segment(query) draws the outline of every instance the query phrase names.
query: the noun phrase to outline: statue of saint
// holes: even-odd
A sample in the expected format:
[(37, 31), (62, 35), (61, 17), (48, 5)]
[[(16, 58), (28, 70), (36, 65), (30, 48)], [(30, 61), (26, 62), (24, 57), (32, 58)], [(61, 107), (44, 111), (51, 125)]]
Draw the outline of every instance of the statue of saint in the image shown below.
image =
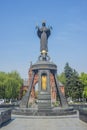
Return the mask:
[(41, 80), (41, 86), (42, 90), (46, 90), (47, 88), (47, 76), (46, 75), (42, 75)]
[(52, 28), (48, 28), (47, 29), (46, 24), (45, 22), (42, 22), (42, 27), (41, 28), (37, 27), (38, 31), (37, 29), (37, 34), (40, 39), (40, 52), (43, 53), (47, 53), (48, 51), (48, 37), (49, 37), (51, 33), (50, 29)]

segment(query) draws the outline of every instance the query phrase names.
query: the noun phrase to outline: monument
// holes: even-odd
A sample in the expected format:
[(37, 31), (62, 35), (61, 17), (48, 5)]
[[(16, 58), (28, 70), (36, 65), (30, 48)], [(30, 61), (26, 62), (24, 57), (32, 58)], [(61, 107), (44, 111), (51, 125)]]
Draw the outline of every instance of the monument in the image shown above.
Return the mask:
[[(65, 96), (64, 92), (62, 91), (61, 90), (58, 79), (57, 78), (57, 65), (50, 61), (50, 57), (48, 55), (48, 39), (51, 34), (51, 29), (53, 28), (49, 27), (47, 29), (45, 22), (42, 22), (42, 26), (40, 29), (38, 26), (36, 27), (37, 31), (37, 35), (40, 39), (40, 57), (39, 55), (38, 60), (35, 64), (31, 65), (32, 72), (30, 81), (28, 89), (25, 95), (22, 99), (20, 103), (20, 108), (21, 112), (27, 113), (29, 115), (61, 115), (61, 113), (68, 113), (65, 111), (72, 111), (72, 109), (68, 108), (68, 105)], [(33, 90), (35, 85), (34, 81), (38, 82), (38, 101), (37, 106), (39, 106), (35, 109), (29, 108), (29, 100), (32, 90), (32, 88)], [(51, 103), (51, 90), (52, 86), (50, 82), (52, 76), (53, 80), (53, 81), (55, 88), (58, 99), (59, 97), (60, 105), (60, 110), (58, 107), (57, 109), (53, 108), (52, 104)]]

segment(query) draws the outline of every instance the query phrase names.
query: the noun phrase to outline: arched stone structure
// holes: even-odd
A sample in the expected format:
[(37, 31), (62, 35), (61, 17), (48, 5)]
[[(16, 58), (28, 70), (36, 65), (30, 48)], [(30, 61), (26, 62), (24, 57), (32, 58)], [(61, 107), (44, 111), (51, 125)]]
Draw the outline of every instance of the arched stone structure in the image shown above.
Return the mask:
[[(51, 102), (56, 102), (57, 98), (57, 91), (55, 85), (56, 87), (54, 76), (51, 72), (50, 75), (50, 80), (51, 94)], [(24, 97), (23, 96), (23, 91), (26, 91), (27, 92), (29, 88), (28, 87), (30, 86), (30, 82), (32, 77), (32, 66), (30, 66), (28, 73), (28, 78), (29, 76), (27, 83), (29, 83), (25, 86), (24, 84), (21, 88), (20, 91), (20, 98)], [(31, 103), (32, 102), (35, 100), (35, 86), (38, 82), (38, 74), (35, 74), (34, 79), (32, 86), (30, 97), (29, 99)], [(64, 86), (64, 85), (59, 82), (60, 88), (62, 94), (65, 95)]]

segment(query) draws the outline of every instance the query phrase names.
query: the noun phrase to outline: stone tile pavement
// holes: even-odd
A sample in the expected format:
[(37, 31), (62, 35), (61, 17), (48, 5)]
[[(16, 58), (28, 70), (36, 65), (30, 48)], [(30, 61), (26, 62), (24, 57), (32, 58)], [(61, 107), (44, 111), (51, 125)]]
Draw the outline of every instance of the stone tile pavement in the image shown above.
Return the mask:
[(35, 117), (21, 116), (12, 115), (12, 121), (7, 124), (6, 124), (0, 129), (3, 130), (87, 130), (87, 123), (83, 122), (80, 120), (79, 119), (78, 115), (63, 116), (59, 116), (55, 117), (57, 116), (47, 117), (37, 117), (39, 118)]

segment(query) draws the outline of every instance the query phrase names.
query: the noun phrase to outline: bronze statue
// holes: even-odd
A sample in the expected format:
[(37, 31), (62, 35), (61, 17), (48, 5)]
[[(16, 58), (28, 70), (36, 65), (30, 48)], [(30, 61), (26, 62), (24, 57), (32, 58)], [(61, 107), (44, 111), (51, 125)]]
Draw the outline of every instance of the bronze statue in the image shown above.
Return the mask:
[(51, 27), (49, 28), (46, 27), (46, 23), (44, 22), (42, 22), (42, 27), (40, 29), (38, 26), (35, 28), (39, 29), (37, 30), (37, 34), (40, 39), (40, 52), (43, 53), (47, 53), (48, 51), (48, 37), (49, 37), (51, 33), (50, 29), (53, 29)]

